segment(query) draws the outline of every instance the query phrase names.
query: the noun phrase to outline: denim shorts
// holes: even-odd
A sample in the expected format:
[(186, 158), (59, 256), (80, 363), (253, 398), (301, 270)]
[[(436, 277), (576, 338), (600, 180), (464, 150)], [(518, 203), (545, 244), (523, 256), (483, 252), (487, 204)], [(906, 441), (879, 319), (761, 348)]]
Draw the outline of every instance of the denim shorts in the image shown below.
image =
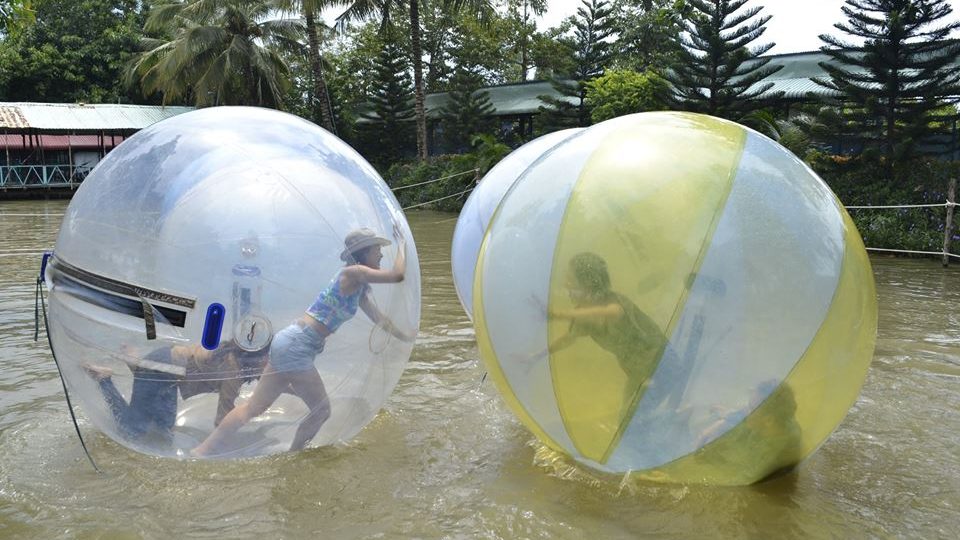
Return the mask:
[(299, 322), (290, 325), (281, 330), (274, 336), (270, 348), (270, 363), (274, 370), (279, 372), (290, 371), (301, 371), (313, 368), (316, 355), (323, 351), (325, 339), (315, 330), (309, 326), (302, 326)]

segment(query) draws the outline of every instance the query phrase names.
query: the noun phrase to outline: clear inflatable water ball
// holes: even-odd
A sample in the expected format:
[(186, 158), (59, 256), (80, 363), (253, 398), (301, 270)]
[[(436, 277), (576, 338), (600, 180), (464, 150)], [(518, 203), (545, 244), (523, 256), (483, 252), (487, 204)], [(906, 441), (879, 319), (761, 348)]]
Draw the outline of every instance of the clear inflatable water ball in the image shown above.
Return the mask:
[(556, 145), (583, 128), (572, 128), (546, 134), (531, 141), (518, 148), (506, 156), (483, 177), (465, 203), (458, 217), (452, 242), (451, 255), (452, 272), (456, 293), (467, 315), (472, 319), (474, 272), (483, 236), (496, 209), (507, 191), (529, 166)]
[(633, 115), (604, 122), (567, 138), (529, 168), (504, 197), (487, 230), (476, 270), (473, 309), (481, 355), (500, 392), (521, 421), (546, 445), (595, 470), (611, 473), (634, 471), (639, 477), (671, 482), (737, 485), (753, 483), (792, 469), (829, 437), (856, 399), (872, 357), (878, 312), (870, 263), (857, 230), (836, 197), (808, 167), (778, 144), (737, 124), (703, 115), (664, 112)]
[(398, 201), (372, 167), (337, 137), (295, 116), (258, 108), (219, 107), (179, 115), (142, 130), (109, 153), (84, 182), (69, 205), (45, 276), (50, 290), (49, 327), (51, 343), (69, 389), (92, 423), (109, 437), (131, 449), (155, 456), (250, 457), (334, 443), (354, 437), (378, 412), (398, 380), (409, 357), (420, 317), (420, 277), (415, 245)]

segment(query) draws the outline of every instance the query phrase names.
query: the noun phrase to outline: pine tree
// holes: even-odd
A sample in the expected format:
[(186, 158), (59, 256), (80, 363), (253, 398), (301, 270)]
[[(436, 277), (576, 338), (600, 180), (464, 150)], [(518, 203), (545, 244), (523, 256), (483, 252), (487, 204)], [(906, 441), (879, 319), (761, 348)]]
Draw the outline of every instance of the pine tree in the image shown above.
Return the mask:
[(490, 132), (493, 125), (493, 115), (495, 110), (490, 101), (487, 91), (479, 91), (483, 83), (482, 77), (477, 73), (469, 68), (459, 67), (455, 72), (450, 82), (449, 101), (441, 110), (440, 114), (443, 128), (445, 147), (454, 151), (464, 151), (469, 149), (472, 136), (477, 134)]
[(673, 88), (670, 98), (676, 108), (741, 121), (752, 112), (762, 108), (783, 93), (768, 93), (773, 83), (762, 83), (764, 79), (779, 70), (783, 66), (768, 66), (769, 59), (759, 57), (773, 47), (773, 42), (751, 48), (748, 46), (764, 33), (766, 24), (771, 17), (766, 15), (755, 18), (764, 7), (759, 6), (740, 11), (749, 0), (686, 0), (689, 8), (683, 20), (684, 34), (677, 37), (680, 46), (679, 59), (666, 75)]
[(543, 95), (538, 98), (547, 105), (540, 107), (540, 121), (545, 132), (571, 127), (583, 127), (591, 125), (591, 111), (586, 99), (587, 83), (602, 75), (612, 59), (611, 45), (608, 39), (614, 32), (612, 15), (612, 9), (606, 0), (581, 0), (582, 4), (573, 20), (575, 69), (568, 79), (556, 77), (551, 80), (552, 87), (563, 96), (559, 98)]
[(844, 102), (843, 119), (863, 141), (867, 154), (880, 150), (886, 168), (891, 177), (896, 164), (915, 154), (917, 142), (934, 131), (930, 116), (930, 112), (944, 104), (938, 98), (960, 94), (960, 68), (956, 62), (960, 53), (960, 42), (948, 40), (950, 34), (960, 26), (960, 22), (944, 22), (953, 11), (946, 0), (847, 0), (842, 10), (848, 22), (833, 25), (841, 32), (863, 40), (863, 46), (856, 47), (837, 37), (821, 34), (820, 39), (826, 44), (821, 50), (833, 60), (819, 65), (829, 74), (829, 79), (813, 79), (816, 83), (840, 93)]
[(415, 148), (412, 126), (415, 117), (413, 87), (409, 72), (409, 62), (405, 53), (396, 40), (387, 38), (373, 67), (374, 79), (368, 99), (371, 111), (358, 115), (366, 121), (358, 128), (360, 144), (373, 161), (381, 165), (388, 165), (410, 154)]

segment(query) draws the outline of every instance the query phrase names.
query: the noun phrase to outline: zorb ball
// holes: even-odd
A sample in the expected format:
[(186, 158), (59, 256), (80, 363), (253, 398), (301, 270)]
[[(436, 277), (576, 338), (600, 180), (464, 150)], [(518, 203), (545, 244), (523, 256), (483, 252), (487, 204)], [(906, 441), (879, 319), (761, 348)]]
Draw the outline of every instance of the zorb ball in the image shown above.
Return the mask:
[[(665, 481), (731, 485), (752, 483), (791, 469), (824, 442), (855, 400), (873, 354), (877, 318), (874, 285), (869, 261), (856, 228), (829, 188), (795, 156), (768, 138), (732, 122), (695, 114), (662, 112), (631, 115), (601, 123), (569, 137), (529, 167), (502, 200), (485, 235), (477, 265), (474, 287), (474, 318), (481, 355), (494, 382), (519, 419), (548, 446), (592, 468), (609, 473), (636, 471), (640, 477)], [(516, 241), (518, 231), (525, 231), (524, 242)]]
[(546, 134), (527, 143), (510, 153), (485, 174), (463, 206), (458, 218), (452, 241), (451, 254), (452, 274), (457, 295), (468, 317), (472, 317), (473, 302), (472, 293), (474, 278), (474, 271), (484, 233), (497, 206), (507, 191), (528, 166), (559, 143), (583, 128), (572, 128)]
[[(206, 438), (225, 414), (248, 399), (259, 383), (275, 334), (300, 318), (345, 265), (341, 257), (348, 234), (361, 228), (376, 236), (383, 253), (382, 268), (391, 268), (405, 239), (406, 273), (402, 283), (370, 284), (369, 302), (407, 336), (415, 333), (419, 320), (419, 267), (411, 233), (397, 201), (373, 168), (339, 138), (296, 116), (258, 108), (218, 107), (182, 114), (138, 132), (107, 155), (81, 185), (67, 209), (46, 276), (50, 290), (49, 337), (69, 389), (94, 425), (123, 446), (155, 456), (184, 456)], [(325, 388), (330, 414), (310, 444), (323, 445), (351, 438), (375, 416), (402, 373), (412, 347), (359, 310), (328, 337), (313, 361)], [(288, 450), (310, 408), (289, 391), (225, 442), (219, 457), (264, 455)]]

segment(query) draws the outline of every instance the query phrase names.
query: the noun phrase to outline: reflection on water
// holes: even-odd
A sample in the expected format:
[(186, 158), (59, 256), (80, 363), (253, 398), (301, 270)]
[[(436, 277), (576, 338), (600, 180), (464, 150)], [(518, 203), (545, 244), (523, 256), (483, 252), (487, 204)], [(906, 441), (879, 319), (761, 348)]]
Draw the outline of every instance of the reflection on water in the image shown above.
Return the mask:
[(86, 462), (69, 422), (58, 378), (44, 341), (33, 343), (33, 282), (40, 258), (31, 254), (52, 246), (66, 202), (0, 202), (0, 363), (0, 537), (9, 538), (142, 537), (254, 538), (261, 537), (305, 538), (430, 537), (475, 538), (629, 538), (645, 535), (673, 537), (950, 537), (960, 524), (960, 269), (942, 270), (937, 262), (874, 258), (881, 312), (877, 353), (861, 396), (842, 426), (798, 472), (753, 488), (707, 488), (619, 482), (579, 472), (564, 460), (543, 450), (509, 413), (490, 383), (482, 383), (472, 328), (457, 302), (449, 270), (449, 244), (455, 222), (454, 215), (423, 212), (410, 216), (421, 259), (424, 295), (421, 334), (403, 378), (382, 413), (350, 444), (255, 460), (223, 463), (192, 463), (150, 458), (130, 452), (82, 424), (96, 459), (106, 473), (98, 476)]

